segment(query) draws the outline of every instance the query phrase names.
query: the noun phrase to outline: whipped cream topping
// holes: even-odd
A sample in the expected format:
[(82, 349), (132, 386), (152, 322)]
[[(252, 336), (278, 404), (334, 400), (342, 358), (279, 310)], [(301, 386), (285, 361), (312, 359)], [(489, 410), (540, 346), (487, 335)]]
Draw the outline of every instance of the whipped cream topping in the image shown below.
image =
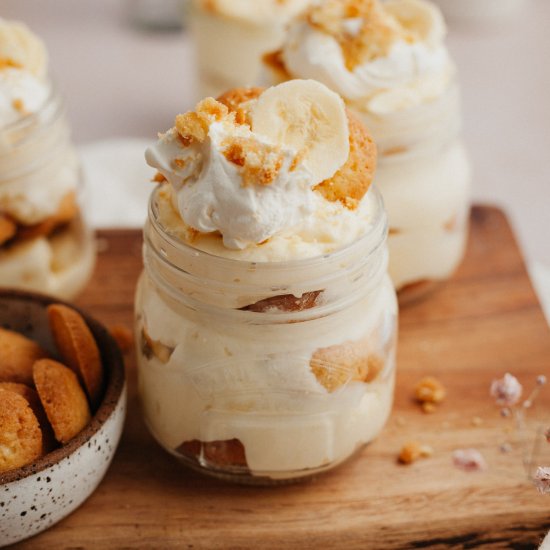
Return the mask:
[[(310, 172), (302, 165), (292, 168), (297, 152), (286, 148), (274, 149), (261, 136), (255, 135), (245, 125), (234, 125), (229, 122), (221, 121), (210, 125), (208, 137), (204, 143), (182, 148), (176, 130), (171, 130), (163, 136), (158, 144), (146, 152), (147, 163), (159, 170), (170, 182), (176, 191), (175, 198), (176, 206), (182, 217), (191, 227), (202, 233), (218, 231), (222, 233), (225, 247), (241, 250), (251, 243), (260, 243), (286, 227), (295, 225), (313, 212), (313, 193), (310, 188), (318, 182), (312, 180)], [(236, 138), (241, 138), (268, 149), (267, 156), (280, 166), (272, 182), (267, 185), (243, 184), (242, 169), (225, 155), (227, 141)], [(172, 168), (174, 158), (182, 160), (181, 167)]]
[(38, 112), (45, 103), (49, 96), (50, 92), (50, 87), (47, 83), (27, 71), (9, 67), (0, 71), (0, 127), (16, 122), (26, 115)]
[(5, 20), (0, 17), (0, 64), (7, 64), (25, 70), (38, 77), (42, 78), (46, 76), (48, 64), (48, 60), (47, 51), (41, 39), (29, 30), (27, 26), (19, 22)]
[(351, 67), (347, 61), (339, 37), (359, 36), (369, 24), (368, 18), (344, 18), (337, 22), (338, 32), (331, 32), (312, 23), (309, 18), (300, 19), (290, 27), (288, 39), (282, 49), (282, 57), (287, 71), (294, 77), (317, 79), (338, 92), (349, 102), (373, 113), (382, 114), (404, 109), (438, 96), (445, 90), (454, 70), (448, 53), (443, 42), (446, 31), (442, 15), (436, 7), (423, 0), (390, 0), (375, 8), (384, 12), (384, 19), (395, 32), (390, 44), (379, 48), (382, 55), (375, 55)]
[(277, 20), (284, 23), (292, 18), (304, 10), (312, 0), (195, 0), (199, 7), (213, 13), (217, 13), (226, 17), (237, 19), (256, 24), (271, 23)]
[[(300, 136), (293, 123), (299, 114), (283, 110), (289, 105), (290, 100), (283, 94), (280, 115), (273, 121), (283, 128), (279, 142), (251, 129), (255, 123), (236, 123), (235, 113), (229, 113), (225, 106), (210, 98), (198, 104), (197, 111), (178, 116), (176, 126), (160, 137), (158, 143), (147, 150), (146, 161), (168, 180), (172, 187), (173, 204), (184, 224), (200, 234), (221, 233), (225, 248), (240, 250), (262, 243), (266, 240), (283, 232), (292, 232), (296, 226), (306, 224), (308, 219), (328, 202), (313, 188), (327, 177), (322, 177), (307, 163), (320, 149), (313, 151), (311, 143), (298, 144)], [(341, 111), (344, 127), (335, 126), (335, 131), (342, 131), (337, 139), (345, 160), (339, 165), (332, 165), (329, 177), (342, 165), (349, 154), (349, 137), (343, 102), (334, 93), (317, 83), (306, 89), (321, 87), (324, 101), (328, 99), (331, 107)], [(311, 107), (315, 109), (320, 103), (308, 104), (304, 108), (302, 103), (295, 107), (302, 114)], [(248, 112), (254, 114), (258, 99), (247, 102)], [(327, 119), (320, 115), (314, 122), (317, 129)], [(299, 126), (300, 132), (307, 122), (302, 119)], [(281, 92), (288, 92), (284, 84)], [(320, 127), (317, 134), (323, 135)]]
[(18, 120), (29, 114), (36, 113), (44, 104), (49, 96), (51, 87), (47, 77), (48, 58), (43, 42), (23, 24), (4, 20), (0, 18), (0, 127), (5, 126)]

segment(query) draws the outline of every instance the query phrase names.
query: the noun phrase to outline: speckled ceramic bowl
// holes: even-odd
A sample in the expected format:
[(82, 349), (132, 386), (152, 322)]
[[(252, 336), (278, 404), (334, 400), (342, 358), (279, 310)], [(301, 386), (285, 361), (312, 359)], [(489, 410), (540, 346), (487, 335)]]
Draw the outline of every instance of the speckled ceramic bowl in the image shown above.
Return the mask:
[[(106, 328), (80, 310), (86, 320), (100, 348), (107, 381), (104, 398), (90, 424), (79, 434), (65, 445), (21, 468), (0, 474), (0, 547), (32, 536), (48, 528), (72, 512), (86, 500), (100, 483), (110, 464), (121, 436), (126, 408), (126, 388), (123, 361), (119, 350)], [(46, 308), (48, 304), (59, 300), (30, 293), (10, 291), (0, 291), (0, 326), (20, 332), (37, 341), (55, 356), (55, 347), (48, 327)]]

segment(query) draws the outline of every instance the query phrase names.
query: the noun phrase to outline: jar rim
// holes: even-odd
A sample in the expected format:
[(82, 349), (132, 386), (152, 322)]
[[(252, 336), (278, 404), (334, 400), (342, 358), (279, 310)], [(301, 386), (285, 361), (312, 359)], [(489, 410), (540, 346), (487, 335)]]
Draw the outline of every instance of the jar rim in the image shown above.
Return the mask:
[(160, 216), (156, 207), (156, 201), (159, 191), (159, 187), (155, 188), (150, 195), (148, 207), (148, 220), (157, 233), (172, 246), (179, 251), (193, 255), (197, 259), (203, 258), (220, 268), (238, 266), (242, 268), (248, 266), (252, 267), (256, 270), (264, 269), (273, 271), (293, 269), (297, 270), (314, 268), (317, 264), (325, 264), (328, 259), (335, 261), (365, 246), (368, 241), (374, 241), (366, 253), (369, 256), (375, 252), (384, 241), (388, 230), (388, 224), (382, 195), (375, 183), (373, 181), (364, 197), (364, 200), (370, 192), (376, 203), (374, 210), (376, 214), (373, 222), (365, 233), (353, 241), (331, 252), (306, 258), (299, 259), (272, 261), (245, 260), (220, 256), (194, 247), (166, 231), (160, 220)]

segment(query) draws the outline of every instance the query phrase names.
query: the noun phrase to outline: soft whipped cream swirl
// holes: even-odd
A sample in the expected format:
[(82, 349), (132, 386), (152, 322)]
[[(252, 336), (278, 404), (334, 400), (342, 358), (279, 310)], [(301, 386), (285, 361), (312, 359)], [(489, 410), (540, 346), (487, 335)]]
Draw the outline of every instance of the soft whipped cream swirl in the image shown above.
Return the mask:
[(27, 115), (38, 112), (50, 95), (50, 84), (47, 78), (48, 59), (46, 49), (42, 41), (35, 35), (22, 23), (9, 21), (0, 18), (0, 127), (13, 123)]
[[(373, 113), (383, 114), (408, 108), (440, 95), (446, 89), (454, 69), (444, 43), (446, 28), (440, 11), (433, 5), (423, 0), (389, 0), (379, 7), (392, 22), (403, 30), (403, 37), (397, 36), (386, 53), (349, 68), (341, 45), (336, 36), (314, 25), (306, 18), (299, 20), (291, 26), (288, 38), (282, 50), (282, 57), (288, 72), (294, 77), (316, 79), (338, 92), (350, 103)], [(343, 32), (353, 35), (361, 32), (364, 21), (356, 17), (340, 21)]]
[[(146, 156), (147, 162), (167, 178), (176, 192), (178, 210), (186, 223), (201, 233), (221, 231), (226, 248), (241, 249), (252, 243), (260, 243), (284, 228), (293, 225), (313, 211), (311, 186), (319, 182), (312, 182), (311, 175), (304, 166), (298, 166), (291, 172), (291, 165), (296, 155), (296, 151), (281, 149), (281, 165), (276, 177), (269, 185), (244, 185), (240, 167), (229, 160), (224, 153), (224, 141), (237, 137), (254, 140), (261, 144), (267, 144), (260, 136), (255, 136), (244, 126), (235, 127), (225, 122), (216, 122), (210, 125), (208, 137), (204, 143), (183, 148), (177, 136), (177, 130), (171, 130), (161, 138), (156, 145), (148, 149)], [(174, 159), (182, 159), (181, 168), (173, 163)]]
[[(274, 142), (265, 136), (251, 130), (249, 125), (236, 123), (234, 113), (226, 113), (220, 117), (211, 117), (204, 130), (204, 136), (190, 141), (183, 138), (178, 129), (173, 128), (159, 138), (158, 142), (146, 151), (146, 161), (166, 178), (173, 187), (174, 206), (188, 226), (201, 233), (220, 231), (226, 248), (239, 249), (262, 242), (283, 230), (296, 225), (316, 209), (314, 186), (320, 182), (301, 159), (297, 149)], [(211, 98), (200, 103), (222, 106)]]

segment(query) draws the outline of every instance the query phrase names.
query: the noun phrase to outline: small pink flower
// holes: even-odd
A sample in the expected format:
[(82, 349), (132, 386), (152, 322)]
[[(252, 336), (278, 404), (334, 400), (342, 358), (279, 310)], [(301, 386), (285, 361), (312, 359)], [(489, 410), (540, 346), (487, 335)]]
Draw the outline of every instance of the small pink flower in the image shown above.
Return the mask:
[(490, 389), (491, 396), (495, 398), (498, 405), (501, 406), (509, 407), (517, 404), (521, 397), (523, 387), (515, 377), (507, 372), (502, 379), (493, 380)]
[(479, 451), (472, 448), (466, 449), (458, 449), (453, 452), (452, 456), (453, 462), (456, 467), (465, 471), (478, 471), (487, 469), (487, 464)]
[(548, 493), (550, 494), (550, 467), (538, 467), (538, 468), (534, 477), (535, 484), (539, 492), (543, 494)]

